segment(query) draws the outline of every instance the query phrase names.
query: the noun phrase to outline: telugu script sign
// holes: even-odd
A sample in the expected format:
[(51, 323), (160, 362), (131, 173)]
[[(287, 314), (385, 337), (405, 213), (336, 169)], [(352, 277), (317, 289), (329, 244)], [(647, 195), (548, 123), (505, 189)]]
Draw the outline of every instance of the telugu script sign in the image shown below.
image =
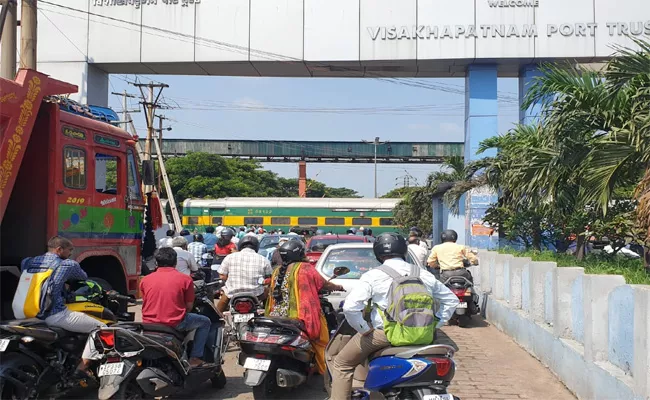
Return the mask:
[(167, 5), (179, 5), (179, 4), (183, 7), (187, 7), (192, 4), (200, 4), (201, 0), (93, 0), (93, 5), (98, 7), (105, 6), (132, 6), (138, 9), (142, 6), (156, 5), (160, 4)]
[[(500, 37), (504, 38), (517, 37), (539, 37), (539, 27), (534, 24), (514, 25), (516, 24), (486, 25), (453, 25), (435, 26), (421, 25), (415, 26), (368, 27), (367, 30), (372, 40), (432, 39), (477, 38)], [(567, 23), (563, 24), (547, 24), (545, 32), (548, 37), (557, 36), (572, 37), (590, 36), (594, 37), (599, 27), (597, 23)], [(609, 22), (605, 24), (610, 36), (625, 36), (630, 35), (635, 36), (650, 35), (650, 21), (641, 21), (639, 22)]]

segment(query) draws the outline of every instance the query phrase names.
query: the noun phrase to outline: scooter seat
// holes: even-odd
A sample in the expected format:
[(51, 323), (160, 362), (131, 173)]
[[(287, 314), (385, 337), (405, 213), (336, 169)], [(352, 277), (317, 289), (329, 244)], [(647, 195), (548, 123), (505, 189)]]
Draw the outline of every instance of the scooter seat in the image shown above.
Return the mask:
[(26, 326), (46, 325), (44, 320), (43, 320), (36, 318), (30, 318), (26, 319), (19, 319), (4, 321), (0, 323), (4, 325), (15, 326), (23, 326), (28, 327)]
[[(399, 347), (388, 347), (375, 352), (370, 355), (369, 360), (384, 356), (394, 356), (403, 352), (415, 350), (426, 346), (401, 346)], [(423, 355), (432, 356), (438, 355), (442, 356), (447, 355), (449, 350), (445, 348), (441, 347), (434, 347), (422, 351), (417, 354), (421, 356)]]
[(268, 326), (270, 325), (274, 325), (293, 330), (297, 330), (304, 331), (305, 329), (304, 321), (297, 319), (281, 317), (258, 317), (253, 320), (256, 325), (264, 325)]

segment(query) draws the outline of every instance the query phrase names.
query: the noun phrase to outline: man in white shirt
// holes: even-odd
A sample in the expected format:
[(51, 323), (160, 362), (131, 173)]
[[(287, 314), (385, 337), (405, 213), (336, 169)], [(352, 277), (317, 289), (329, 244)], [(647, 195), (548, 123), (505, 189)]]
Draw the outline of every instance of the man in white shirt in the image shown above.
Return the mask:
[(427, 259), (430, 252), (424, 248), (420, 244), (420, 239), (414, 236), (410, 236), (408, 242), (408, 249), (412, 251), (413, 253), (421, 263), (421, 264), (425, 269), (427, 265)]
[(198, 262), (197, 263), (193, 254), (187, 250), (188, 246), (188, 243), (186, 239), (182, 237), (177, 237), (172, 240), (172, 245), (177, 254), (177, 259), (176, 270), (184, 274), (188, 275), (199, 270)]
[[(359, 283), (347, 296), (343, 307), (343, 311), (348, 322), (358, 333), (350, 340), (333, 361), (332, 376), (332, 400), (349, 400), (351, 393), (354, 371), (357, 366), (365, 361), (369, 355), (383, 348), (391, 346), (383, 330), (383, 321), (378, 309), (385, 310), (388, 306), (388, 291), (393, 280), (389, 275), (377, 269), (372, 269), (361, 276)], [(374, 244), (373, 249), (378, 260), (388, 267), (405, 276), (410, 274), (413, 267), (404, 260), (408, 250), (406, 241), (402, 236), (395, 233), (385, 233), (378, 236)], [(443, 326), (452, 316), (459, 301), (456, 295), (440, 282), (428, 271), (422, 270), (419, 276), (422, 282), (430, 291), (433, 297), (439, 301), (440, 306), (436, 316), (439, 321), (436, 328)], [(372, 327), (363, 319), (363, 312), (367, 304), (370, 299), (373, 307), (371, 314)]]
[(159, 240), (158, 244), (158, 248), (167, 247), (172, 247), (172, 241), (175, 234), (175, 230), (168, 230), (166, 233), (166, 237)]
[(265, 257), (257, 253), (259, 249), (259, 240), (254, 236), (244, 236), (240, 241), (238, 245), (239, 251), (231, 254), (227, 255), (219, 267), (218, 273), (220, 278), (225, 282), (221, 296), (217, 304), (217, 309), (223, 313), (228, 307), (230, 299), (234, 294), (242, 292), (250, 292), (257, 297), (263, 305), (268, 293), (268, 288), (264, 284), (265, 279), (271, 276), (273, 270), (270, 261)]

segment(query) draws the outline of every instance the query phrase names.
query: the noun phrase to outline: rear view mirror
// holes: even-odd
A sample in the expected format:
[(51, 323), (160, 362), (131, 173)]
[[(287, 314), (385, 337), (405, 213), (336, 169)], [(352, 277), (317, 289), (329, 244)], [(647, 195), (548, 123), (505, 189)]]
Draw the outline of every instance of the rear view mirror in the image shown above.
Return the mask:
[(344, 266), (341, 266), (334, 268), (333, 275), (333, 277), (337, 277), (345, 275), (349, 273), (350, 272), (350, 268)]

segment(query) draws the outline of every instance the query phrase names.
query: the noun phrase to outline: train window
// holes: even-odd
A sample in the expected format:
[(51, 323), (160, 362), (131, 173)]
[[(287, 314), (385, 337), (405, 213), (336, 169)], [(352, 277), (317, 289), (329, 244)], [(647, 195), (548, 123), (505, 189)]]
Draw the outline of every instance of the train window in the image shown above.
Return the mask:
[(223, 221), (223, 217), (212, 217), (211, 222), (212, 225), (221, 225)]
[(289, 225), (291, 224), (291, 220), (290, 217), (271, 217), (271, 224), (274, 225)]
[(199, 223), (199, 218), (197, 217), (188, 217), (188, 224), (191, 225), (198, 225)]
[(298, 220), (298, 224), (301, 225), (316, 225), (317, 223), (317, 218), (315, 217), (299, 217)]
[(127, 152), (128, 172), (127, 170), (128, 188), (129, 198), (133, 200), (142, 200), (141, 190), (141, 186), (137, 176), (137, 165), (134, 153), (130, 148)]
[(70, 146), (65, 146), (63, 150), (64, 156), (64, 185), (69, 188), (76, 189), (86, 189), (86, 152), (81, 148)]
[(329, 217), (330, 218), (325, 218), (325, 225), (345, 225), (345, 218)]
[(352, 224), (355, 225), (372, 225), (372, 219), (370, 218), (353, 218), (352, 220)]
[(244, 224), (247, 225), (258, 225), (263, 224), (263, 217), (245, 217), (244, 220)]
[(394, 226), (394, 222), (392, 218), (380, 218), (379, 221), (379, 225), (382, 226)]
[(98, 193), (107, 194), (118, 194), (118, 171), (119, 161), (118, 157), (109, 154), (95, 153), (95, 188)]

